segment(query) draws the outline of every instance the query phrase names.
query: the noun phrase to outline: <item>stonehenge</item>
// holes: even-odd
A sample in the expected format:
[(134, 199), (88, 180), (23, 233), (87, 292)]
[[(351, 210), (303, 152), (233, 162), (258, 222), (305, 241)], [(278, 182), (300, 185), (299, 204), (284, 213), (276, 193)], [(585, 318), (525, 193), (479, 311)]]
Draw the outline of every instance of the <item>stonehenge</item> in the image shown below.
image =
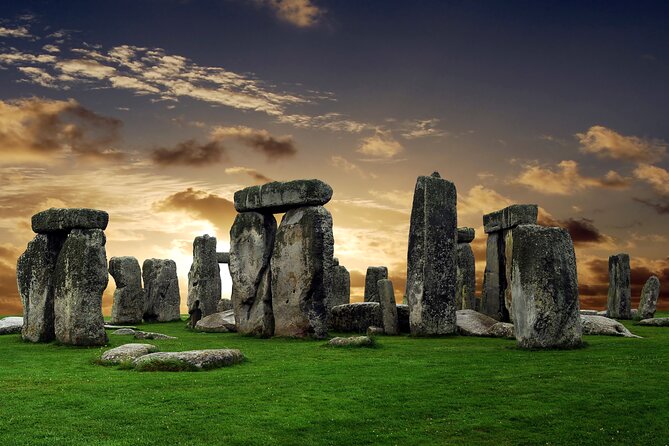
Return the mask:
[(145, 295), (141, 280), (141, 271), (140, 266), (136, 258), (126, 256), (124, 257), (112, 257), (109, 262), (109, 269), (110, 275), (114, 278), (116, 285), (115, 293), (114, 291), (111, 319), (111, 323), (119, 325), (130, 324), (137, 324), (142, 322), (145, 300)]
[(620, 319), (631, 319), (632, 315), (631, 300), (631, 282), (630, 263), (629, 254), (621, 253), (609, 257), (609, 282), (607, 306), (607, 316), (611, 318)]
[(148, 322), (167, 322), (180, 320), (180, 294), (176, 267), (176, 263), (172, 260), (166, 259), (155, 259), (151, 258), (144, 261), (142, 269), (143, 280), (145, 289), (145, 303), (143, 315), (143, 319)]
[(458, 228), (457, 237), (457, 261), (456, 284), (456, 310), (470, 309), (475, 310), (477, 305), (476, 296), (475, 257), (470, 244), (473, 240), (475, 236), (475, 230), (472, 228)]
[(195, 237), (193, 244), (193, 261), (188, 276), (188, 297), (187, 301), (189, 313), (195, 308), (196, 302), (199, 302), (199, 307), (202, 312), (203, 317), (216, 313), (218, 303), (221, 299), (221, 286), (220, 269), (216, 249), (217, 239), (208, 235)]

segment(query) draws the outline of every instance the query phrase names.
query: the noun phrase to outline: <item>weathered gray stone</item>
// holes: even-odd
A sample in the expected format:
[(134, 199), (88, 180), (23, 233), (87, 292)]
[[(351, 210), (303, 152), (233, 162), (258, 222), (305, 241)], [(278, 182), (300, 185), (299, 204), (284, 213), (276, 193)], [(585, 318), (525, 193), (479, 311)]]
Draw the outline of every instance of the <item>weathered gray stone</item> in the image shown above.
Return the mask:
[(596, 315), (601, 316), (602, 316), (606, 317), (608, 312), (606, 311), (608, 310), (600, 310), (602, 311), (597, 311)]
[(457, 243), (470, 243), (474, 240), (475, 236), (475, 229), (470, 227), (461, 227), (457, 229)]
[(412, 335), (438, 335), (451, 334), (457, 332), (456, 317), (455, 291), (457, 264), (456, 240), (457, 234), (457, 197), (455, 184), (442, 179), (436, 172), (429, 176), (422, 176), (418, 178), (415, 188), (410, 227), (407, 263), (407, 284), (406, 293), (410, 311), (410, 325)]
[(114, 330), (121, 329), (130, 329), (135, 330), (138, 328), (137, 327), (129, 325), (119, 325), (105, 324), (104, 327), (106, 329), (110, 329)]
[(166, 335), (161, 333), (151, 332), (139, 331), (135, 331), (133, 335), (134, 335), (135, 339), (161, 340), (176, 340), (177, 337)]
[(163, 322), (176, 321), (180, 320), (180, 294), (176, 267), (176, 263), (172, 260), (166, 259), (146, 259), (143, 264), (142, 271), (145, 293), (145, 304), (143, 317), (146, 322)]
[(220, 263), (228, 264), (230, 260), (230, 253), (228, 252), (217, 252), (216, 254), (217, 262)]
[(485, 233), (489, 233), (501, 231), (505, 229), (510, 229), (520, 225), (532, 225), (537, 223), (538, 211), (538, 206), (534, 204), (514, 204), (503, 209), (487, 214), (483, 216), (484, 229)]
[(240, 363), (244, 360), (244, 356), (238, 349), (210, 349), (206, 350), (200, 350), (180, 352), (165, 352), (151, 353), (147, 355), (141, 356), (132, 362), (136, 370), (141, 371), (149, 370), (150, 371), (173, 371), (176, 364), (184, 368), (178, 370), (190, 369), (194, 371), (199, 370), (207, 370), (229, 366)]
[(350, 303), (350, 274), (346, 267), (340, 265), (335, 257), (332, 273), (332, 290), (328, 300), (328, 308), (330, 309), (335, 306), (342, 305)]
[(366, 331), (367, 336), (373, 336), (386, 334), (384, 328), (375, 326), (372, 326), (368, 327), (367, 332)]
[(66, 235), (62, 234), (39, 234), (33, 240), (29, 242), (26, 251), (19, 257), (16, 268), (18, 289), (22, 300), (24, 324), (22, 330), (22, 338), (27, 341), (34, 342), (49, 342), (55, 339), (54, 286), (55, 269), (58, 255), (62, 248)]
[(134, 335), (137, 331), (136, 329), (128, 328), (121, 328), (112, 332), (113, 335)]
[(224, 312), (216, 313), (209, 315), (198, 321), (195, 327), (195, 331), (214, 333), (219, 332), (223, 333), (228, 332), (235, 332), (237, 331), (236, 327), (234, 310), (229, 310)]
[(1, 319), (0, 320), (0, 335), (21, 333), (23, 324), (23, 317), (6, 317)]
[(215, 237), (204, 235), (195, 238), (193, 244), (193, 261), (188, 276), (188, 298), (187, 302), (189, 313), (195, 308), (195, 302), (199, 302), (199, 308), (202, 312), (203, 317), (216, 313), (217, 305), (221, 298), (221, 284), (220, 269), (217, 257), (216, 248), (217, 241)]
[(515, 336), (521, 348), (571, 348), (581, 344), (581, 321), (579, 311), (579, 299), (577, 283), (576, 263), (573, 245), (570, 235), (565, 229), (531, 225), (521, 225), (507, 233), (507, 258), (511, 263), (511, 277), (507, 279), (510, 283), (512, 300), (511, 305), (513, 316)]
[(334, 347), (371, 347), (375, 345), (373, 339), (368, 336), (356, 336), (354, 337), (336, 337), (332, 339), (328, 342), (328, 345)]
[(664, 317), (660, 318), (651, 318), (640, 320), (637, 325), (647, 326), (651, 326), (668, 327), (669, 325), (669, 317)]
[(314, 179), (310, 180), (298, 180), (286, 182), (271, 182), (263, 185), (251, 186), (234, 193), (234, 204), (237, 212), (259, 211), (265, 213), (281, 213), (301, 207), (310, 206), (321, 206), (330, 201), (333, 192), (331, 187), (320, 180)]
[(102, 312), (102, 295), (108, 283), (108, 271), (105, 247), (106, 239), (104, 232), (100, 229), (73, 229), (68, 235), (57, 259), (54, 278), (54, 292), (55, 334), (58, 341), (64, 344), (82, 346), (105, 345), (108, 340), (104, 327), (104, 320)]
[(506, 322), (497, 322), (489, 328), (487, 336), (492, 337), (506, 338), (511, 339), (515, 339), (514, 325)]
[(630, 263), (629, 254), (621, 253), (609, 257), (609, 283), (607, 307), (607, 316), (611, 318), (622, 319), (631, 319), (631, 308)]
[[(380, 304), (375, 302), (362, 302), (336, 306), (332, 308), (329, 321), (329, 326), (331, 330), (341, 332), (350, 332), (365, 333), (368, 327), (373, 326), (383, 326), (383, 319)], [(409, 333), (410, 329), (409, 324), (409, 310), (408, 305), (402, 304), (398, 304), (396, 307), (400, 332)]]
[(379, 300), (382, 316), (384, 333), (388, 335), (395, 335), (399, 334), (399, 323), (395, 295), (392, 281), (385, 279), (378, 280), (377, 287), (380, 300)]
[(603, 316), (581, 315), (582, 331), (584, 335), (600, 335), (617, 336), (633, 338), (637, 338), (641, 337), (631, 333), (624, 325), (617, 321)]
[(121, 364), (119, 363), (130, 361), (147, 354), (157, 352), (158, 348), (150, 344), (131, 343), (119, 346), (106, 351), (101, 356), (101, 360), (113, 364)]
[(489, 329), (498, 322), (498, 321), (488, 316), (470, 309), (465, 309), (456, 311), (458, 332), (462, 335), (467, 336), (488, 336)]
[(581, 309), (580, 312), (581, 315), (597, 315), (599, 312), (596, 310), (591, 310)]
[(327, 299), (332, 287), (333, 254), (334, 244), (331, 215), (325, 208), (318, 206), (290, 210), (285, 214), (277, 231), (271, 262), (271, 274), (272, 304), (275, 320), (275, 335), (297, 337), (310, 336), (321, 338), (327, 336)]
[(458, 243), (457, 248), (456, 292), (456, 310), (469, 309), (476, 309), (476, 295), (475, 259), (473, 251), (469, 243)]
[(107, 212), (99, 210), (80, 208), (52, 208), (33, 215), (32, 220), (32, 228), (34, 232), (40, 233), (66, 232), (72, 229), (99, 229), (104, 230), (107, 226), (109, 220), (109, 216)]
[(230, 231), (230, 257), (229, 268), (232, 281), (232, 299), (237, 329), (240, 334), (268, 337), (274, 335), (274, 317), (272, 305), (270, 261), (276, 234), (276, 221), (273, 216), (252, 212), (246, 212), (238, 214)]
[(386, 279), (388, 278), (388, 269), (384, 266), (380, 266), (376, 267), (370, 266), (367, 270), (365, 278), (364, 302), (380, 302), (379, 292), (377, 284), (379, 280)]
[(217, 313), (233, 310), (234, 308), (233, 304), (231, 299), (222, 299), (218, 302), (217, 307)]
[(654, 317), (656, 310), (660, 289), (660, 280), (655, 276), (651, 276), (646, 282), (642, 290), (638, 312), (639, 313), (637, 317), (640, 319), (650, 319)]
[(109, 273), (115, 279), (116, 287), (114, 294), (111, 317), (112, 324), (137, 324), (142, 322), (143, 313), (145, 302), (145, 295), (141, 281), (141, 270), (138, 262), (135, 257), (123, 256), (125, 257), (112, 257), (109, 262)]
[(481, 312), (499, 321), (506, 321), (510, 320), (509, 313), (505, 301), (505, 294), (507, 287), (504, 239), (505, 239), (503, 232), (496, 232), (488, 234), (486, 250), (486, 265), (484, 273), (483, 286), (483, 292), (480, 305)]

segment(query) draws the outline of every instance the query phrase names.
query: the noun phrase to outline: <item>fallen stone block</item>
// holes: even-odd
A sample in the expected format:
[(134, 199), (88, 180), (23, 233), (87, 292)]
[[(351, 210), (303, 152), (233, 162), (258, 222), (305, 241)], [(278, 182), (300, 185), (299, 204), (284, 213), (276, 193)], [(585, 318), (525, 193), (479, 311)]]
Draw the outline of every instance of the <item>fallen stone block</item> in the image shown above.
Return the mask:
[(118, 364), (136, 359), (137, 358), (152, 353), (157, 352), (158, 348), (156, 346), (149, 344), (132, 343), (119, 346), (106, 351), (101, 356), (101, 360), (107, 363), (114, 364)]
[(230, 366), (241, 363), (245, 359), (243, 354), (238, 349), (209, 349), (180, 352), (164, 352), (152, 353), (139, 357), (133, 361), (134, 368), (139, 371), (193, 371), (206, 370)]

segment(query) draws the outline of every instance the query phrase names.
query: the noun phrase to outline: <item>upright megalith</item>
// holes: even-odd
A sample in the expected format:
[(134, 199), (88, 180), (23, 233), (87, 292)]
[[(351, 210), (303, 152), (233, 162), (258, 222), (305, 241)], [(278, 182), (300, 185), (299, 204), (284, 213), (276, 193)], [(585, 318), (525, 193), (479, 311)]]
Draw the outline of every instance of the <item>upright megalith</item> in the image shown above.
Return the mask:
[(457, 207), (457, 197), (455, 185), (443, 179), (436, 172), (429, 176), (418, 177), (415, 189), (410, 225), (407, 265), (407, 283), (406, 292), (410, 313), (410, 326), (412, 335), (439, 335), (457, 333), (456, 317), (455, 291), (457, 268)]
[(333, 261), (332, 280), (332, 290), (328, 300), (328, 310), (335, 306), (342, 305), (350, 303), (350, 274), (346, 267), (340, 265), (338, 259), (334, 257)]
[(384, 266), (369, 266), (367, 270), (365, 278), (364, 299), (364, 302), (380, 302), (380, 299), (378, 285), (378, 281), (384, 279), (388, 279), (388, 269)]
[(638, 319), (649, 319), (654, 318), (656, 310), (660, 289), (660, 280), (655, 276), (651, 276), (646, 282), (642, 290), (638, 312)]
[(624, 253), (620, 253), (609, 257), (609, 282), (607, 308), (607, 316), (611, 318), (622, 319), (631, 319), (631, 284), (630, 259), (628, 254)]
[(107, 341), (102, 312), (102, 295), (108, 283), (108, 273), (105, 247), (106, 239), (104, 232), (100, 229), (73, 229), (67, 236), (57, 260), (54, 279), (55, 297), (55, 330), (56, 338), (60, 343), (81, 346), (106, 345)]
[(329, 185), (317, 179), (310, 180), (298, 180), (286, 182), (271, 182), (263, 185), (251, 186), (234, 193), (234, 204), (237, 211), (244, 212), (281, 213), (301, 207), (316, 206), (321, 206), (330, 201), (333, 191)]
[(321, 338), (327, 336), (327, 298), (332, 286), (333, 255), (334, 243), (332, 228), (332, 218), (328, 210), (320, 206), (309, 206), (290, 210), (285, 214), (277, 231), (271, 261), (271, 284), (272, 304), (275, 321), (275, 335), (299, 337), (310, 336)]
[(384, 332), (388, 335), (395, 335), (399, 334), (399, 324), (397, 306), (392, 281), (385, 279), (381, 279), (377, 282), (377, 286), (379, 294), (379, 301), (382, 315)]
[(167, 259), (156, 259), (152, 258), (144, 261), (142, 268), (142, 274), (146, 296), (143, 319), (148, 322), (167, 322), (180, 320), (180, 294), (177, 273), (176, 264), (173, 260)]
[(475, 268), (475, 259), (473, 251), (470, 244), (473, 240), (475, 236), (475, 229), (465, 227), (458, 228), (457, 237), (457, 263), (456, 286), (456, 310), (471, 309), (476, 310), (476, 300), (475, 289), (476, 285)]
[(533, 225), (521, 225), (506, 234), (506, 242), (510, 275), (507, 279), (509, 283), (515, 335), (519, 346), (523, 348), (570, 348), (580, 345), (582, 332), (577, 281), (576, 262), (572, 240), (566, 229)]
[(229, 268), (232, 281), (232, 300), (236, 324), (238, 332), (242, 334), (261, 336), (272, 336), (274, 332), (274, 317), (272, 307), (270, 261), (275, 240), (277, 224), (273, 215), (253, 212), (245, 212), (237, 215), (230, 231), (230, 245)]
[(480, 307), (481, 312), (499, 321), (510, 321), (509, 304), (510, 291), (506, 279), (506, 272), (508, 260), (506, 256), (507, 249), (506, 244), (507, 234), (519, 225), (536, 225), (538, 215), (538, 206), (533, 204), (516, 204), (483, 216), (484, 230), (488, 236), (486, 250), (486, 265), (483, 283), (483, 292)]
[(18, 289), (21, 297), (24, 310), (24, 322), (22, 330), (22, 338), (27, 341), (34, 342), (48, 342), (55, 339), (54, 315), (54, 274), (57, 259), (67, 235), (57, 234), (38, 234), (33, 240), (29, 242), (26, 250), (19, 258), (17, 262), (17, 277)]
[(109, 262), (109, 273), (114, 279), (116, 284), (116, 288), (114, 292), (111, 319), (111, 324), (118, 325), (137, 324), (142, 322), (145, 300), (145, 294), (142, 286), (140, 265), (135, 257), (125, 256), (121, 257), (112, 257)]
[(202, 312), (202, 318), (217, 312), (217, 305), (221, 298), (221, 283), (220, 270), (216, 248), (217, 241), (215, 237), (204, 235), (195, 238), (193, 244), (193, 261), (188, 276), (188, 299), (187, 301), (189, 313), (195, 308), (195, 302), (199, 302), (199, 308)]

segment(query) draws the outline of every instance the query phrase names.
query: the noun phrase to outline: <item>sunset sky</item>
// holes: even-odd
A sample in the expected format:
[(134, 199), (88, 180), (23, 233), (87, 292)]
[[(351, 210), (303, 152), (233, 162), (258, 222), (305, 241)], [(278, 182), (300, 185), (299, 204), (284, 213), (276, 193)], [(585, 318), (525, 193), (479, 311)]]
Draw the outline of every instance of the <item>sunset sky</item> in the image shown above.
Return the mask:
[[(50, 207), (88, 207), (108, 210), (107, 256), (172, 258), (177, 262), (184, 309), (193, 238), (204, 233), (217, 236), (219, 252), (229, 249), (229, 229), (236, 213), (231, 202), (234, 190), (272, 180), (320, 178), (334, 187), (333, 200), (326, 206), (333, 213), (336, 257), (352, 272), (353, 300), (361, 300), (366, 266), (387, 265), (400, 300), (405, 285), (407, 238), (415, 177), (437, 171), (458, 186), (458, 225), (476, 227), (475, 249), (479, 287), (486, 259), (482, 215), (514, 203), (538, 203), (541, 223), (568, 227), (576, 246), (582, 306), (604, 308), (608, 277), (608, 255), (628, 251), (632, 260), (633, 300), (638, 301), (640, 287), (653, 272), (662, 280), (661, 306), (669, 306), (669, 3), (636, 1), (478, 1), (190, 0), (38, 1), (0, 2), (0, 315), (21, 313), (15, 277), (15, 261), (32, 237), (30, 215)], [(103, 305), (108, 314), (115, 282), (111, 278)], [(231, 283), (224, 267), (223, 295), (229, 298)]]

